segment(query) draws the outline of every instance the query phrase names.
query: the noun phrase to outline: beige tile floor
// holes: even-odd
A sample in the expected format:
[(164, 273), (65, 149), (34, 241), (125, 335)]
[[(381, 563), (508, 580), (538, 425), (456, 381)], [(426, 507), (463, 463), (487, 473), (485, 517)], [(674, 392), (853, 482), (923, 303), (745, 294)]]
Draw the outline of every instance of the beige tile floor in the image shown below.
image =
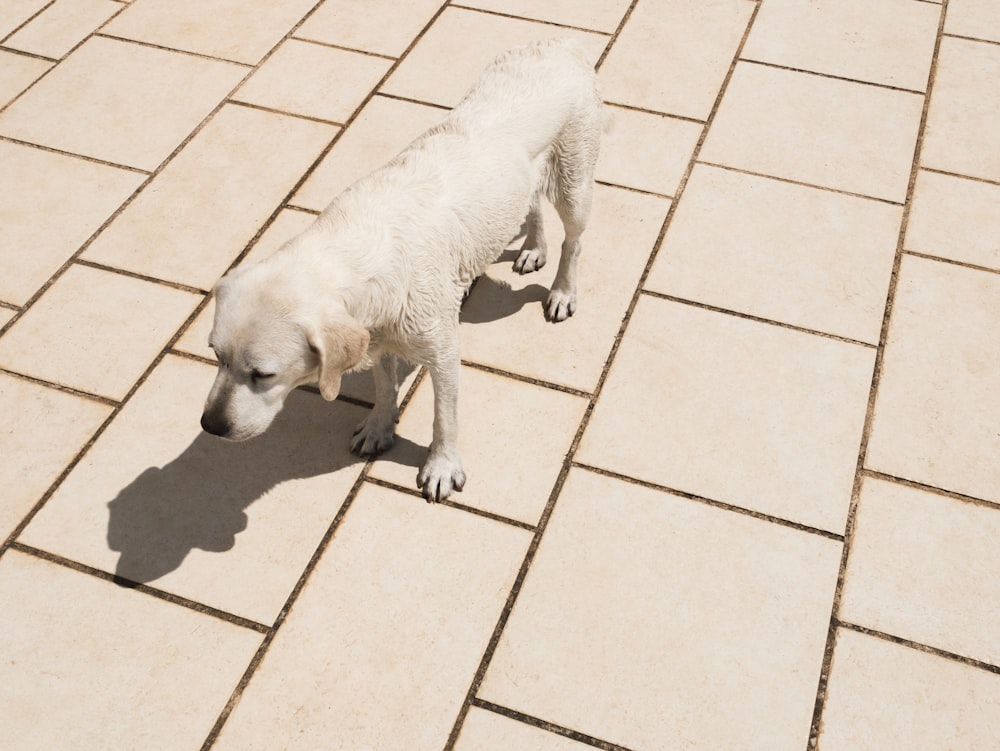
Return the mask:
[[(989, 0), (468, 0), (289, 0), (7, 0), (0, 8), (0, 745), (5, 749), (286, 749), (526, 751), (710, 749), (714, 751), (996, 751), (1000, 744), (1000, 3)], [(604, 141), (591, 224), (584, 237), (579, 313), (555, 327), (540, 312), (554, 264), (531, 276), (513, 275), (508, 252), (476, 284), (462, 314), (462, 443), (470, 482), (449, 503), (425, 505), (412, 485), (429, 440), (430, 379), (409, 368), (396, 448), (371, 463), (350, 456), (346, 447), (373, 394), (369, 375), (352, 376), (332, 405), (308, 389), (294, 393), (270, 432), (249, 444), (227, 445), (201, 432), (197, 420), (212, 376), (209, 289), (229, 267), (264, 255), (309, 224), (335, 193), (382, 162), (451, 107), (491, 55), (519, 42), (562, 35), (578, 38), (598, 68), (613, 125)], [(559, 246), (558, 219), (548, 212), (549, 247)]]

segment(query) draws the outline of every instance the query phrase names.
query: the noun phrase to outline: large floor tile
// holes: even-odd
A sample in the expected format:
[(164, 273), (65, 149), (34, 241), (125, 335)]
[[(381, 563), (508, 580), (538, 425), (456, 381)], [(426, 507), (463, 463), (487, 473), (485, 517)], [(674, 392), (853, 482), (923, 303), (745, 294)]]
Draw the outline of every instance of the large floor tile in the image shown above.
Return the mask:
[(0, 135), (150, 171), (156, 168), (216, 106), (247, 73), (245, 67), (95, 36), (86, 42), (0, 115)]
[(664, 2), (641, 2), (636, 6), (602, 66), (600, 73), (603, 95), (607, 100), (661, 112), (703, 120), (708, 118), (751, 16), (754, 4), (745, 0), (668, 0)]
[(200, 431), (199, 418), (216, 369), (178, 357), (167, 357), (103, 434), (19, 538), (31, 545), (265, 624), (273, 622), (340, 507), (363, 465), (348, 452), (350, 433), (363, 416), (363, 409), (340, 402), (326, 404), (319, 395), (301, 391), (292, 392), (276, 422), (260, 437), (247, 443), (227, 443)]
[(908, 250), (1000, 270), (1000, 210), (1000, 185), (919, 170), (909, 216), (904, 247)]
[(578, 307), (574, 316), (555, 325), (545, 320), (542, 308), (556, 272), (563, 230), (555, 211), (546, 202), (544, 212), (549, 261), (541, 271), (521, 276), (511, 269), (517, 252), (505, 252), (477, 283), (463, 309), (461, 330), (463, 359), (589, 392), (595, 388), (670, 204), (666, 199), (605, 186), (597, 186), (589, 225), (582, 238), (582, 253), (579, 260)]
[(241, 0), (218, 0), (208, 3), (197, 0), (138, 0), (105, 27), (104, 31), (111, 35), (247, 64), (257, 64), (316, 4), (316, 0), (285, 0), (279, 3), (248, 3)]
[(111, 0), (57, 0), (39, 15), (4, 42), (5, 46), (34, 54), (57, 59), (62, 57), (123, 8), (122, 4)]
[(1000, 676), (930, 654), (842, 629), (838, 634), (827, 697), (822, 717), (818, 746), (825, 751), (883, 751), (887, 749), (905, 749), (909, 751), (941, 751), (946, 748), (967, 751), (990, 751), (996, 748), (996, 728), (1000, 720)]
[(592, 61), (596, 63), (609, 39), (605, 35), (562, 28), (527, 20), (523, 20), (458, 8), (447, 8), (422, 37), (382, 88), (383, 92), (448, 107), (454, 106), (495, 56), (514, 46), (558, 36), (576, 39), (580, 42)]
[(236, 105), (228, 105), (221, 109), (177, 156), (84, 252), (85, 259), (202, 289), (209, 289), (249, 242), (335, 135), (335, 126)]
[[(538, 522), (587, 406), (586, 399), (466, 367), (462, 370), (459, 397), (460, 444), (464, 469), (468, 479), (463, 491), (452, 498), (458, 502), (531, 524)], [(397, 429), (397, 444), (372, 466), (371, 475), (406, 487), (413, 487), (418, 469), (425, 461), (431, 437), (434, 412), (432, 385), (429, 377), (424, 379), (402, 416)]]
[(145, 179), (145, 175), (27, 146), (0, 141), (0, 227), (0, 300), (23, 305), (46, 282), (115, 211)]
[(741, 55), (745, 59), (770, 63), (857, 80), (921, 91), (926, 89), (941, 10), (939, 6), (907, 0), (882, 0), (876, 4), (865, 0), (818, 0), (808, 3), (791, 0), (770, 0), (762, 4)]
[(699, 124), (664, 116), (616, 107), (608, 107), (605, 111), (612, 120), (612, 125), (603, 137), (596, 175), (597, 180), (673, 197), (686, 171), (692, 154), (704, 128)]
[(12, 53), (5, 50), (0, 50), (0, 108), (4, 107), (52, 67), (54, 63), (25, 55)]
[(1000, 501), (1000, 465), (994, 460), (1000, 451), (1000, 437), (994, 416), (1000, 413), (1000, 392), (996, 387), (995, 364), (1000, 356), (1000, 278), (993, 274), (911, 256), (904, 256), (896, 289), (866, 458), (868, 468), (993, 501)]
[(515, 16), (608, 33), (614, 33), (630, 6), (629, 0), (551, 0), (541, 3), (530, 0), (465, 0), (462, 5)]
[(700, 155), (701, 160), (901, 203), (905, 200), (923, 102), (921, 95), (749, 63), (738, 63)]
[(1000, 88), (995, 84), (1000, 78), (1000, 45), (944, 37), (942, 40), (921, 154), (921, 166), (1000, 182), (1000, 149), (995, 148), (996, 133), (1000, 131)]
[(4, 414), (4, 428), (0, 435), (0, 486), (5, 489), (0, 499), (0, 540), (5, 540), (111, 412), (111, 407), (5, 375), (0, 375), (0, 414)]
[(567, 737), (516, 721), (490, 711), (472, 707), (467, 715), (455, 747), (456, 751), (504, 751), (508, 749), (531, 749), (531, 751), (585, 751), (589, 746), (575, 741)]
[(0, 366), (45, 380), (114, 399), (122, 399), (200, 301), (198, 296), (169, 287), (75, 264), (66, 271), (0, 339)]
[(15, 551), (8, 551), (0, 562), (0, 600), (8, 605), (0, 609), (0, 630), (4, 635), (4, 659), (0, 661), (0, 703), (4, 708), (4, 746), (11, 751), (72, 747), (81, 749), (148, 748), (185, 750), (198, 747), (205, 739), (261, 641), (259, 634)]
[(949, 0), (945, 24), (945, 33), (1000, 42), (1000, 7), (992, 0)]
[(44, 8), (51, 0), (6, 0), (0, 8), (0, 39), (6, 37)]
[(359, 493), (224, 728), (215, 749), (314, 749), (334, 744), (343, 749), (436, 749), (444, 746), (515, 577), (531, 536), (528, 532), (444, 506), (427, 505), (419, 499), (367, 484)]
[(442, 0), (410, 0), (404, 4), (394, 0), (367, 0), (363, 4), (352, 0), (325, 0), (295, 33), (296, 37), (393, 57), (399, 57), (427, 23), (442, 6)]
[(853, 485), (874, 360), (874, 350), (684, 304), (643, 297), (637, 305), (576, 456), (580, 461), (673, 488), (834, 532), (843, 533)]
[(353, 183), (389, 161), (419, 135), (446, 116), (448, 111), (439, 108), (379, 96), (375, 96), (365, 106), (291, 200), (291, 204), (321, 212), (341, 192)]
[(481, 698), (638, 751), (671, 748), (790, 750), (806, 747), (841, 552), (840, 543), (580, 470), (571, 471), (479, 691)]
[(324, 45), (291, 39), (285, 42), (275, 52), (234, 95), (233, 99), (287, 112), (341, 123), (345, 122), (389, 69), (391, 61), (370, 55), (332, 48)]
[(878, 344), (884, 309), (898, 238), (902, 209), (884, 203), (697, 164), (645, 285), (648, 289), (760, 317), (874, 344)]
[(995, 626), (1000, 618), (1000, 579), (994, 574), (1000, 567), (1000, 554), (995, 543), (1000, 535), (1000, 510), (900, 485), (866, 477), (862, 487), (839, 615), (846, 621), (1000, 666), (1000, 636)]

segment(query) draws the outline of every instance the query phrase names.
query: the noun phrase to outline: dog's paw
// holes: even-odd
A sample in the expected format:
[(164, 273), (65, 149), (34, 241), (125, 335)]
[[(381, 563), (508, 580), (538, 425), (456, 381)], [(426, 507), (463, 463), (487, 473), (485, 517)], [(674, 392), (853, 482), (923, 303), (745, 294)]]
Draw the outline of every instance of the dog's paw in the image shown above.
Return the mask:
[(436, 502), (446, 500), (455, 491), (461, 491), (466, 481), (466, 477), (458, 461), (441, 456), (435, 457), (431, 455), (420, 471), (417, 478), (417, 484), (420, 488), (425, 499), (429, 502)]
[(395, 426), (394, 421), (384, 422), (375, 419), (373, 414), (369, 414), (356, 428), (351, 443), (351, 452), (359, 456), (366, 457), (373, 457), (389, 449), (393, 445), (395, 436)]
[(550, 293), (545, 308), (545, 315), (548, 321), (559, 322), (564, 320), (571, 316), (576, 312), (576, 295), (553, 289)]
[(520, 274), (527, 274), (541, 269), (546, 264), (546, 256), (543, 251), (536, 249), (523, 249), (513, 264), (514, 271)]

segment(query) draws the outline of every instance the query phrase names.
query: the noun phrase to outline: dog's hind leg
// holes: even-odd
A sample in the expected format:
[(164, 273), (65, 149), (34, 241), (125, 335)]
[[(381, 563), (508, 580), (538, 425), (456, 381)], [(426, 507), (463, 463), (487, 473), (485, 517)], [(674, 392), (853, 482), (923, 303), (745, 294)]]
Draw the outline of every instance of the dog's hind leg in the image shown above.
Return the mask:
[(514, 271), (521, 274), (533, 272), (540, 269), (545, 265), (547, 258), (547, 249), (541, 210), (541, 192), (535, 192), (526, 220), (526, 235), (520, 253), (513, 266)]
[(395, 436), (395, 425), (398, 419), (398, 394), (397, 361), (395, 355), (383, 353), (374, 366), (373, 371), (375, 386), (375, 402), (372, 410), (356, 428), (351, 444), (351, 452), (361, 456), (374, 456), (389, 449), (393, 444)]

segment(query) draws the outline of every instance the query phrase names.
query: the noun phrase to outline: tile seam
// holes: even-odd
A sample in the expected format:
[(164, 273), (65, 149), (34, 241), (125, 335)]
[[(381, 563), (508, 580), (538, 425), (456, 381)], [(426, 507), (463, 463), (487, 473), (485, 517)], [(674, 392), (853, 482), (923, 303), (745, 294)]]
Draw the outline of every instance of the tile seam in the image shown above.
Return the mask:
[(84, 564), (54, 553), (19, 542), (13, 542), (10, 549), (115, 585), (124, 590), (132, 590), (165, 602), (185, 608), (230, 624), (262, 634), (266, 634), (270, 627), (248, 618), (243, 617), (167, 591), (114, 574), (99, 568)]
[(391, 55), (346, 46), (327, 42), (313, 38), (294, 35), (285, 41), (293, 40), (326, 48), (368, 56), (392, 62), (395, 62), (398, 58)]
[(1000, 274), (1000, 269), (976, 264), (969, 262), (937, 255), (930, 253), (919, 251), (905, 249), (901, 252), (904, 255), (949, 265), (956, 266), (970, 270), (991, 274)]
[(55, 58), (24, 50), (9, 46), (4, 43), (0, 43), (0, 51), (31, 58), (34, 59), (55, 64), (60, 62), (61, 58)]
[(847, 344), (863, 347), (867, 349), (875, 349), (877, 345), (848, 337), (792, 324), (785, 322), (714, 305), (691, 299), (681, 297), (644, 288), (640, 293), (646, 296), (676, 303), (751, 321), (765, 324)]
[(607, 180), (595, 179), (595, 184), (642, 195), (669, 200), (673, 200), (673, 196), (668, 194), (622, 184)]
[(639, 106), (611, 100), (604, 100), (605, 105), (625, 110), (673, 120), (695, 124), (703, 127), (706, 121), (692, 117), (680, 115)]
[(921, 156), (931, 98), (933, 91), (949, 0), (942, 1), (921, 114), (911, 164), (893, 264), (886, 295), (883, 317), (860, 440), (854, 480), (845, 528), (843, 548), (832, 602), (827, 635), (820, 670), (808, 742), (805, 750), (812, 751), (818, 746), (835, 647), (840, 608), (852, 544), (868, 446), (873, 425), (875, 406), (887, 341), (908, 223), (916, 181), (919, 173)]
[(99, 165), (145, 176), (152, 175), (150, 171), (93, 157), (40, 144), (0, 134), (0, 141), (9, 143), (45, 152), (80, 160)]
[(1000, 675), (1000, 665), (962, 655), (909, 639), (851, 622), (838, 619), (837, 624), (839, 628), (862, 634), (927, 654), (933, 655), (949, 661), (994, 674)]
[(449, 7), (461, 10), (472, 12), (484, 15), (490, 15), (515, 20), (533, 23), (537, 23), (573, 31), (577, 31), (609, 37), (612, 32), (605, 31), (547, 20), (542, 20), (494, 10), (474, 7), (463, 5), (459, 3), (449, 2)]
[(942, 35), (945, 37), (995, 46), (1000, 46), (1000, 40), (995, 40), (964, 35), (946, 32)]
[(49, 381), (35, 376), (0, 366), (0, 373), (44, 387), (111, 407), (115, 407), (120, 403), (112, 398), (89, 392), (53, 381)]
[[(685, 172), (679, 181), (675, 199), (671, 202), (658, 234), (607, 357), (595, 390), (587, 406), (540, 518), (537, 527), (479, 665), (474, 676), (443, 751), (453, 751), (469, 709), (475, 699), (519, 595), (571, 467), (577, 450), (595, 407), (639, 298), (646, 279), (653, 264), (697, 158), (732, 76), (760, 6), (754, 3), (741, 38), (735, 50), (728, 70), (724, 77), (712, 108), (689, 160)], [(616, 31), (611, 37), (596, 67), (598, 71), (631, 15), (638, 0), (633, 0)]]
[(978, 176), (968, 175), (958, 173), (935, 168), (924, 165), (920, 165), (920, 171), (926, 172), (982, 183), (995, 186), (1000, 186), (1000, 180), (995, 180)]
[(630, 751), (627, 747), (608, 742), (522, 712), (485, 700), (477, 698), (472, 701), (472, 706), (502, 716), (506, 718), (577, 742), (604, 751)]
[(331, 120), (305, 114), (259, 104), (237, 98), (240, 92), (236, 91), (227, 101), (228, 104), (236, 106), (276, 115), (289, 117), (334, 127), (340, 128), (344, 127), (342, 122)]
[(740, 61), (754, 65), (819, 77), (837, 81), (851, 83), (917, 95), (923, 97), (925, 92), (884, 83), (848, 77), (805, 68), (800, 68), (770, 61), (743, 57)]
[(269, 56), (270, 52), (257, 63), (250, 63), (208, 54), (155, 43), (116, 35), (110, 32), (97, 30), (91, 34), (91, 38), (97, 38), (154, 49), (167, 52), (185, 55), (205, 60), (238, 66), (255, 71), (262, 65), (264, 58)]
[(574, 460), (570, 463), (574, 467), (588, 472), (678, 497), (720, 510), (727, 511), (768, 523), (842, 543), (844, 537), (834, 532), (762, 512), (746, 507), (696, 494), (688, 491), (666, 486), (579, 461)]
[(559, 392), (588, 399), (592, 396), (590, 392), (529, 376), (473, 361), (462, 359), (461, 364), (467, 367), (501, 377)]
[(49, 0), (49, 1), (23, 21), (11, 31), (3, 37), (0, 37), (0, 45), (6, 44), (8, 40), (41, 15), (55, 4), (57, 0)]
[(969, 495), (957, 491), (928, 484), (920, 481), (866, 467), (861, 470), (862, 476), (904, 486), (940, 497), (979, 507), (1000, 511), (1000, 502)]
[(84, 258), (74, 258), (73, 265), (80, 266), (115, 274), (189, 293), (198, 296), (206, 296), (210, 291), (179, 282), (155, 277), (125, 268), (118, 267)]

